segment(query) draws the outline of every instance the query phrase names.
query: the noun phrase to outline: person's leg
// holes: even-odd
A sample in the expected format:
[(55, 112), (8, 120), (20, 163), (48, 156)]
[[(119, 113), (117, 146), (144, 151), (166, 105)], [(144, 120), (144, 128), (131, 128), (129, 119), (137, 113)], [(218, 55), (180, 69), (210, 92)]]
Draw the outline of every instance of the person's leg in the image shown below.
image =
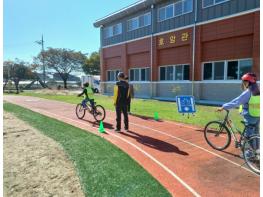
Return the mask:
[[(246, 115), (244, 116), (244, 120), (246, 127), (246, 131), (245, 129), (244, 133), (245, 131), (244, 136), (248, 138), (249, 137), (256, 134), (259, 134), (259, 118), (255, 118), (248, 115)], [(251, 126), (252, 125), (254, 126)]]
[(87, 100), (85, 99), (82, 100), (82, 105), (83, 107), (87, 107), (86, 102), (87, 104)]
[(121, 107), (118, 105), (117, 104), (115, 110), (116, 108), (116, 130), (120, 130), (121, 128)]
[[(247, 138), (251, 137), (251, 136), (259, 134), (259, 124), (260, 120), (259, 118), (255, 118), (248, 115), (245, 115), (244, 118), (244, 120), (246, 124), (246, 128), (244, 135)], [(251, 141), (250, 144), (252, 148), (256, 150), (257, 149), (259, 149), (259, 141), (256, 139), (255, 141)]]
[(94, 99), (89, 99), (90, 104), (92, 108), (93, 110), (95, 106), (94, 102)]
[(128, 100), (127, 108), (127, 112), (130, 113), (130, 110), (131, 98)]
[(125, 130), (128, 130), (129, 127), (128, 118), (127, 105), (123, 105), (122, 107), (122, 111), (124, 116), (124, 120)]

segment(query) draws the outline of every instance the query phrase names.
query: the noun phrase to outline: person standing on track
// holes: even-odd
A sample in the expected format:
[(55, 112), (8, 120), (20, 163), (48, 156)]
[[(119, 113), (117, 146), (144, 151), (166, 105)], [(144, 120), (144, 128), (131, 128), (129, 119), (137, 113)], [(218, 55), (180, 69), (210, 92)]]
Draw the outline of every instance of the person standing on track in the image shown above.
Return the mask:
[(123, 72), (119, 72), (121, 73), (118, 73), (118, 80), (119, 80), (114, 87), (114, 97), (113, 95), (115, 110), (116, 108), (116, 127), (115, 131), (118, 132), (120, 131), (121, 127), (121, 113), (123, 113), (124, 117), (124, 123), (125, 127), (124, 127), (127, 132), (129, 127), (129, 126), (127, 109), (129, 101), (130, 93), (129, 85), (125, 80), (125, 76)]

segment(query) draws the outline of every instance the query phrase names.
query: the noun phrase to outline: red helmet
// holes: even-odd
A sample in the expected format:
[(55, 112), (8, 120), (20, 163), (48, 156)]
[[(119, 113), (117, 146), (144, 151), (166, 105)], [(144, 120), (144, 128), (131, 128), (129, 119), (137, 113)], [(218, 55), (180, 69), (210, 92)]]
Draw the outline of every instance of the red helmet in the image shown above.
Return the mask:
[(252, 83), (256, 83), (256, 75), (253, 73), (247, 73), (243, 75), (241, 79), (244, 81), (248, 81)]

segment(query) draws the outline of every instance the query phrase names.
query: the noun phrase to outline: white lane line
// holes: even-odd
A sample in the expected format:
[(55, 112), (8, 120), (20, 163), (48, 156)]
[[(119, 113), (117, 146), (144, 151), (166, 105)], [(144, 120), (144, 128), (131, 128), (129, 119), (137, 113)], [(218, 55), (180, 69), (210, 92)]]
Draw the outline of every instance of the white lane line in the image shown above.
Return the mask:
[[(131, 142), (111, 132), (106, 132), (109, 134), (116, 137), (132, 146), (138, 150), (146, 156), (152, 160), (167, 172), (171, 175), (178, 181), (195, 196), (197, 197), (201, 197), (201, 195), (199, 194), (192, 188), (186, 183), (178, 176), (175, 173), (162, 163), (160, 162), (154, 157)], [(34, 111), (42, 113), (44, 112), (44, 113), (52, 115), (52, 117), (57, 117), (61, 119), (62, 120), (64, 119), (75, 122), (79, 124), (85, 125), (87, 127), (91, 128), (89, 125), (85, 124), (82, 122), (78, 120), (78, 121), (73, 119), (61, 116), (41, 109), (42, 110), (36, 109), (38, 110), (34, 110)], [(31, 109), (30, 106), (23, 104), (26, 107), (30, 109)], [(94, 129), (93, 127), (92, 129)]]
[[(244, 167), (241, 165), (226, 158), (214, 152), (208, 150), (202, 147), (187, 141), (180, 138), (166, 133), (162, 131), (145, 126), (130, 122), (130, 124), (135, 125), (135, 126), (150, 130), (154, 131), (161, 134), (168, 136), (179, 141), (183, 142), (187, 144), (195, 147), (209, 153), (222, 159), (235, 165), (236, 166), (240, 167), (245, 170), (255, 175), (259, 176), (260, 175), (256, 174), (250, 170), (245, 167)], [(110, 118), (109, 118), (107, 119), (114, 120)]]
[(170, 174), (176, 179), (186, 188), (195, 196), (201, 197), (200, 196), (194, 189), (193, 189), (187, 184), (179, 177), (172, 171), (170, 169), (160, 162), (155, 158), (151, 155), (146, 152), (134, 144), (123, 138), (115, 134), (111, 133), (111, 135), (112, 135), (129, 144), (144, 154), (151, 159), (160, 166), (166, 171)]

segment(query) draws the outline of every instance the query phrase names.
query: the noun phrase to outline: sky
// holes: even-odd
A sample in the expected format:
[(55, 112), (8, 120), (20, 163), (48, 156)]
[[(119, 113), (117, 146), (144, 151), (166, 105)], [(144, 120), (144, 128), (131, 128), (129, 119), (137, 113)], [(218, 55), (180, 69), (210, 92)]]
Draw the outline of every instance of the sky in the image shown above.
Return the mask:
[(31, 63), (34, 57), (41, 51), (41, 46), (34, 42), (40, 40), (43, 33), (44, 47), (61, 48), (67, 48), (87, 54), (98, 50), (100, 46), (100, 35), (99, 28), (95, 28), (93, 24), (96, 20), (138, 1), (139, 0), (77, 0), (73, 1), (67, 0), (3, 0), (3, 50), (4, 56), (3, 60), (13, 60), (17, 58)]

